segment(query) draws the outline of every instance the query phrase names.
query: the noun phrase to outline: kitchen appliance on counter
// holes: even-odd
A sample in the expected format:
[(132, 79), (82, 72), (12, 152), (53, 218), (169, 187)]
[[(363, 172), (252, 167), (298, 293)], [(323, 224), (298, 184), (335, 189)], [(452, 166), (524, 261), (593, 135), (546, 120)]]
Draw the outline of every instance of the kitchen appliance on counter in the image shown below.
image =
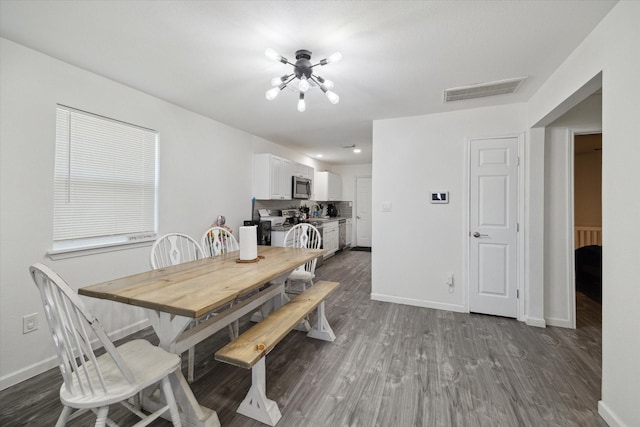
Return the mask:
[(330, 217), (337, 217), (338, 215), (338, 211), (337, 207), (333, 204), (328, 204), (327, 211), (327, 215)]
[(282, 213), (283, 218), (285, 218), (285, 223), (294, 224), (298, 224), (300, 221), (300, 211), (297, 209), (284, 209), (283, 208)]
[(311, 179), (296, 176), (292, 176), (292, 197), (295, 199), (310, 199), (312, 194), (312, 183)]
[(265, 246), (271, 246), (271, 221), (265, 221), (245, 220), (243, 225), (248, 226), (257, 225), (257, 244)]
[(278, 215), (274, 215), (274, 213), (275, 212), (264, 209), (259, 209), (260, 221), (270, 221), (272, 226), (278, 225), (282, 225), (284, 223), (285, 219), (283, 216), (279, 215), (280, 211), (277, 211)]

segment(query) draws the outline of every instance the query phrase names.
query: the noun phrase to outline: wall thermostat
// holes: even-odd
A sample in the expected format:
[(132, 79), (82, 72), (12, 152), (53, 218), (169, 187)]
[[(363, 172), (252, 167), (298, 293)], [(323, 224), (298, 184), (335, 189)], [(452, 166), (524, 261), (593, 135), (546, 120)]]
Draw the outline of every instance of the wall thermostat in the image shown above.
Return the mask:
[(432, 192), (431, 195), (431, 203), (439, 203), (444, 204), (449, 203), (449, 193), (447, 192)]

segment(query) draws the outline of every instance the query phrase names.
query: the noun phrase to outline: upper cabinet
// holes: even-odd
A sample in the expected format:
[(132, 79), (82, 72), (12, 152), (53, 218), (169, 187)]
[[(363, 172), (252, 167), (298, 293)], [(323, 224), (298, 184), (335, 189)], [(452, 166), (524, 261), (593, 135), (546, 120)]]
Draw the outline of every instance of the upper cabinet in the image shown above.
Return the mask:
[(270, 154), (256, 154), (254, 157), (254, 169), (253, 182), (254, 196), (256, 199), (263, 200), (273, 199), (278, 200), (291, 200), (292, 178), (292, 172), (293, 162)]
[(309, 166), (297, 163), (293, 163), (292, 170), (293, 177), (294, 176), (301, 177), (313, 180), (314, 178), (314, 168)]
[(301, 164), (270, 154), (254, 154), (254, 161), (253, 186), (254, 197), (259, 200), (292, 200), (292, 177), (294, 176), (307, 178), (313, 181), (314, 177), (314, 168)]
[(342, 176), (326, 171), (315, 173), (314, 189), (315, 191), (314, 200), (321, 201), (338, 201), (342, 199)]

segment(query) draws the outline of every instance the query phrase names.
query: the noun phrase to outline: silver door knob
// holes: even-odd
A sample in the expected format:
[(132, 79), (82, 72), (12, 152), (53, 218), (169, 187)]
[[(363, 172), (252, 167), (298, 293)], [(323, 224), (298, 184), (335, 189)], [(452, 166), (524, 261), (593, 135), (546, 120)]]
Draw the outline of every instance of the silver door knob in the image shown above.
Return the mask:
[(473, 237), (477, 238), (482, 237), (486, 237), (489, 235), (487, 234), (482, 234), (478, 232), (474, 232), (473, 235)]

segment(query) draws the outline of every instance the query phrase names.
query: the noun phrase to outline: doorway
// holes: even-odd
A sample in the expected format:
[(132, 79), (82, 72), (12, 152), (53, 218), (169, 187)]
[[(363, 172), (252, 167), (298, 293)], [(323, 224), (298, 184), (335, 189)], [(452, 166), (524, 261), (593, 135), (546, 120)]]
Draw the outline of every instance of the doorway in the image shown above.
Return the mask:
[(585, 325), (601, 322), (602, 284), (602, 186), (602, 132), (584, 133), (573, 133), (573, 207), (574, 237), (573, 241), (574, 257), (574, 271), (572, 287), (574, 291), (574, 311), (575, 327), (580, 328)]

